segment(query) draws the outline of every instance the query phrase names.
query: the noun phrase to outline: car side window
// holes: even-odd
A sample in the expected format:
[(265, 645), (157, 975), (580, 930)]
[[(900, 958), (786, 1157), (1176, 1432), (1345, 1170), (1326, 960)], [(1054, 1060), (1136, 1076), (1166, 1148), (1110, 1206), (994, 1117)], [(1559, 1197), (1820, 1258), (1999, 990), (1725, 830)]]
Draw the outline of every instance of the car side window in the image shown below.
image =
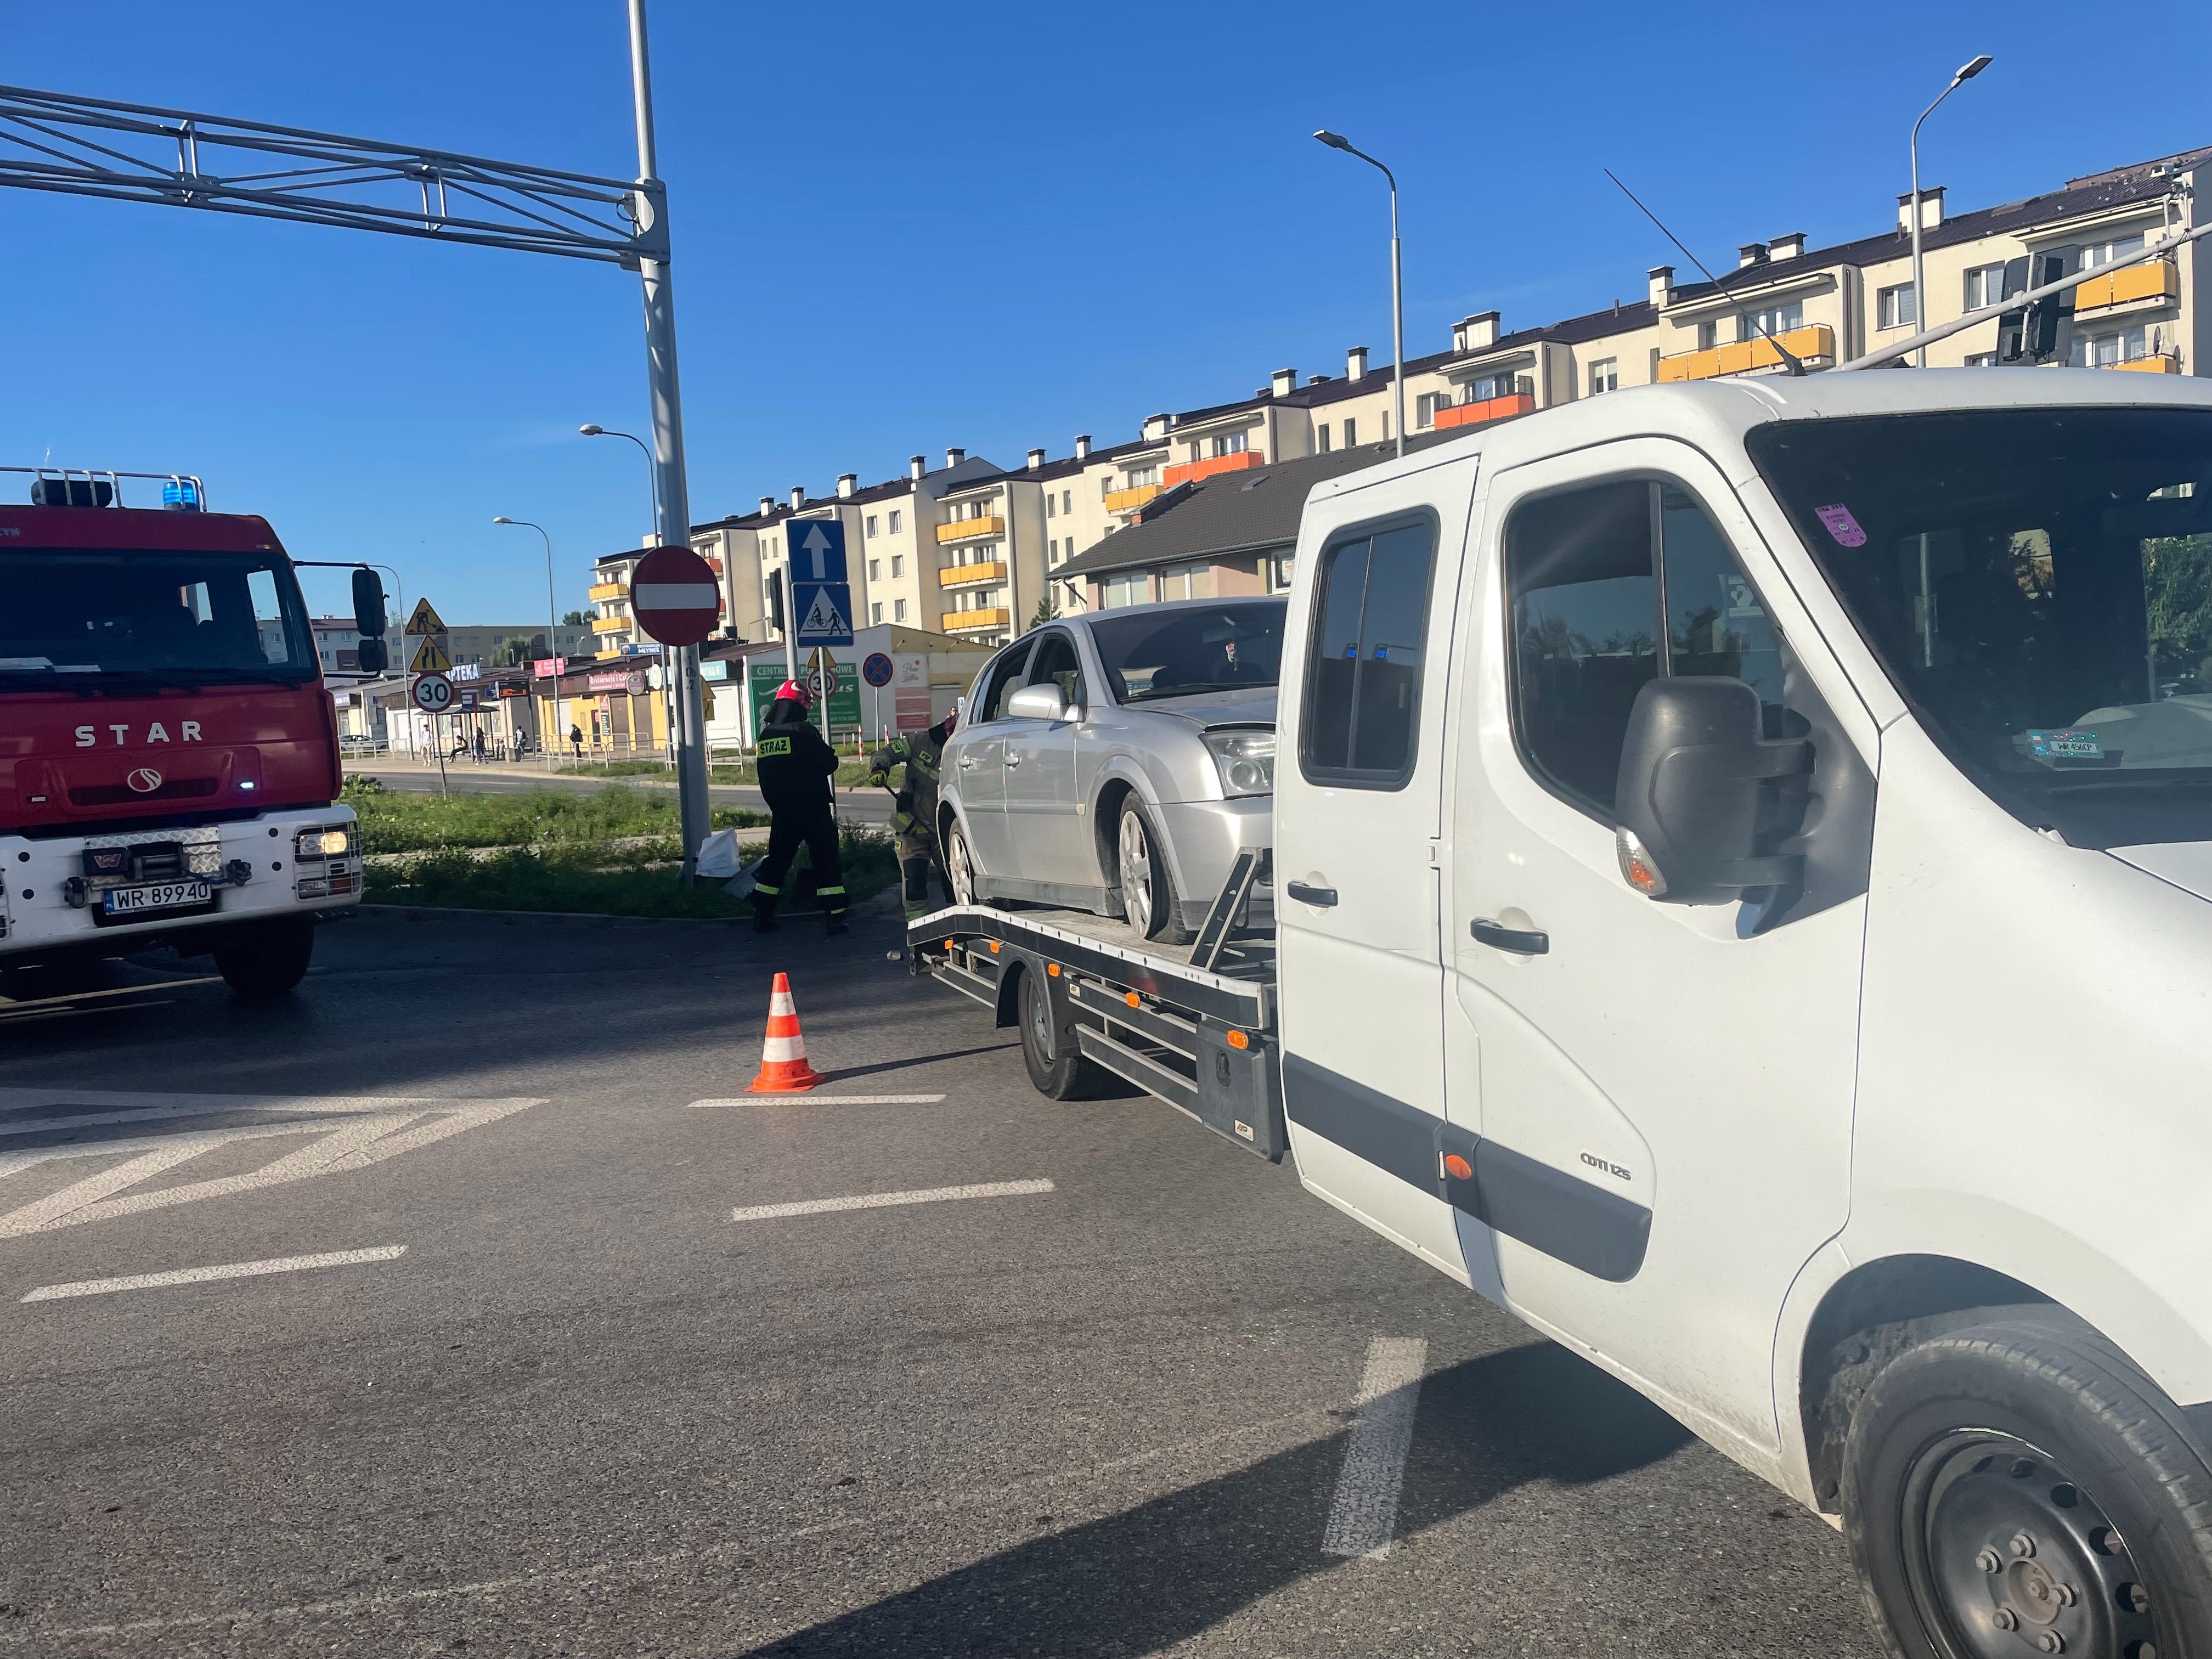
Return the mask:
[(1022, 672), (1033, 651), (1035, 640), (1024, 640), (1013, 647), (988, 670), (984, 690), (980, 699), (979, 720), (988, 721), (1006, 716), (1006, 702), (1023, 683)]
[(1397, 789), (1410, 777), (1416, 757), (1423, 641), (1435, 560), (1435, 522), (1425, 519), (1363, 533), (1325, 548), (1319, 562), (1313, 632), (1308, 649), (1301, 744), (1301, 767), (1308, 779), (1355, 787)]
[(1717, 675), (1742, 679), (1759, 691), (1768, 736), (1783, 734), (1784, 644), (1721, 530), (1687, 490), (1659, 480), (1633, 478), (1542, 497), (1517, 507), (1506, 526), (1504, 560), (1511, 638), (1508, 657), (1516, 739), (1525, 762), (1540, 779), (1592, 816), (1611, 823), (1619, 766), (1632, 705), (1642, 684), (1661, 675)]
[(1056, 630), (1045, 634), (1039, 641), (1024, 681), (1026, 685), (1057, 684), (1065, 702), (1072, 707), (1084, 703), (1079, 659), (1074, 641), (1066, 632)]

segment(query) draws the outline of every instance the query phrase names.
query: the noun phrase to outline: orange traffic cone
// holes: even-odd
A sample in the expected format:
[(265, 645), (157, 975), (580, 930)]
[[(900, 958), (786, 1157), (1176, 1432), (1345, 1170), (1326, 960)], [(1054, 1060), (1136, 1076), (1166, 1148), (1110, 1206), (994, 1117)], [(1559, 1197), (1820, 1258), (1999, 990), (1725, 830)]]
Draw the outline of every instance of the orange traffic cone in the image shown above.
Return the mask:
[(778, 972), (774, 982), (761, 1069), (748, 1092), (804, 1092), (824, 1080), (810, 1066), (787, 974)]

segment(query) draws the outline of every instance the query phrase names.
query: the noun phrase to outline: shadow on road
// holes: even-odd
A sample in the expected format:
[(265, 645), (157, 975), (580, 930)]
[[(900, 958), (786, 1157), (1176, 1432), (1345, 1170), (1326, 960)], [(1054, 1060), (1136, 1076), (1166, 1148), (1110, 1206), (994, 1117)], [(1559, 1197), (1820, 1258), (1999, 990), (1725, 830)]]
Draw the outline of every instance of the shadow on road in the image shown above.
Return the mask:
[[(981, 1659), (1040, 1654), (1107, 1659), (1158, 1652), (1212, 1626), (1246, 1606), (1340, 1562), (1318, 1548), (1345, 1443), (1334, 1435), (1118, 1515), (1027, 1542), (903, 1593), (750, 1650), (751, 1659), (827, 1659), (832, 1656), (954, 1653)], [(1690, 1441), (1687, 1431), (1648, 1401), (1561, 1347), (1543, 1343), (1480, 1357), (1426, 1377), (1400, 1514), (1401, 1537), (1445, 1522), (1524, 1484), (1548, 1481), (1579, 1486), (1657, 1462)]]

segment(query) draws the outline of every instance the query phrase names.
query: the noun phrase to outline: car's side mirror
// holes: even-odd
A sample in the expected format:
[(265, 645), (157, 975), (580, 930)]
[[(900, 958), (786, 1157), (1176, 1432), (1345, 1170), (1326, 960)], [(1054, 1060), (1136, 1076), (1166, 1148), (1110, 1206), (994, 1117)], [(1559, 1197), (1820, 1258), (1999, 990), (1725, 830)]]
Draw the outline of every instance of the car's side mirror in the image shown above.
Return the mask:
[(386, 626), (385, 597), (378, 572), (363, 567), (352, 572), (352, 586), (356, 629), (359, 635), (357, 662), (363, 672), (381, 673), (386, 666), (385, 635)]
[(1802, 858), (1759, 855), (1756, 848), (1762, 804), (1771, 781), (1812, 770), (1812, 744), (1803, 739), (1770, 741), (1763, 738), (1760, 700), (1755, 688), (1740, 679), (1683, 675), (1656, 679), (1640, 688), (1631, 712), (1616, 783), (1617, 848), (1624, 879), (1650, 897), (1685, 904), (1732, 902), (1747, 889), (1791, 884), (1802, 877)]
[(1006, 712), (1010, 717), (1059, 721), (1070, 718), (1068, 708), (1060, 689), (1057, 684), (1048, 683), (1022, 687), (1012, 693), (1008, 700)]

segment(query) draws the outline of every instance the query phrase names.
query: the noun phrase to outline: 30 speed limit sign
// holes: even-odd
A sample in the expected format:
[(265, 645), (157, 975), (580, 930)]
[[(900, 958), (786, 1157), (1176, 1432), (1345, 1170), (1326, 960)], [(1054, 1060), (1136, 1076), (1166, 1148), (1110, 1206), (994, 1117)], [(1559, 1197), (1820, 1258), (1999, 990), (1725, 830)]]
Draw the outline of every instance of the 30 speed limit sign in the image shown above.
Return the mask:
[(416, 678), (411, 687), (411, 697), (416, 706), (424, 712), (434, 714), (447, 712), (454, 701), (454, 691), (451, 681), (443, 673), (427, 673)]

